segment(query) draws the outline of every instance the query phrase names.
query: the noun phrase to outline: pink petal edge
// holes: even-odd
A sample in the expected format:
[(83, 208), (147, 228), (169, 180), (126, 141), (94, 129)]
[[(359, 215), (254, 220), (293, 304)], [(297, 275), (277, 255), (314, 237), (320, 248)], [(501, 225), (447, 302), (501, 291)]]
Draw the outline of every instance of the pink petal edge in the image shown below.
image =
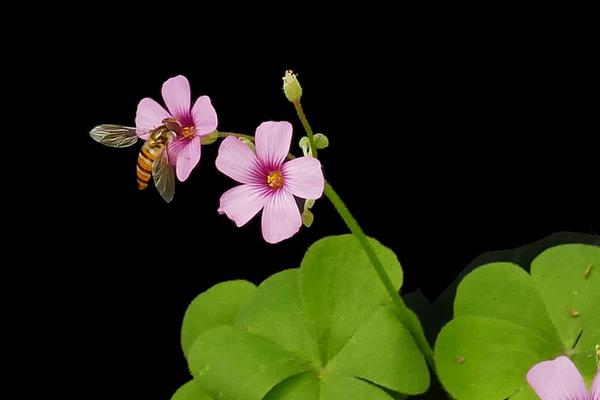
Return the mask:
[(287, 162), (283, 166), (282, 170), (286, 189), (296, 196), (305, 199), (317, 199), (321, 197), (324, 189), (324, 179), (320, 161), (311, 157), (300, 157)]
[(590, 395), (590, 399), (593, 400), (600, 400), (600, 367), (597, 372), (593, 381)]
[(268, 199), (263, 187), (256, 185), (251, 185), (244, 184), (235, 187), (225, 192), (220, 199), (220, 206), (218, 212), (221, 214), (225, 214), (239, 227), (243, 226), (263, 208)]
[(281, 190), (272, 194), (265, 205), (262, 216), (262, 230), (263, 238), (269, 243), (273, 244), (289, 238), (299, 231), (302, 224), (300, 212), (293, 195), (285, 190)]
[(233, 179), (241, 183), (258, 183), (256, 177), (259, 172), (258, 167), (258, 161), (254, 152), (245, 144), (241, 142), (238, 138), (232, 137), (227, 137), (220, 145), (217, 157), (215, 163), (218, 170)]
[(191, 97), (189, 80), (181, 75), (166, 80), (162, 87), (162, 96), (166, 106), (170, 113), (180, 121), (187, 119), (190, 113), (190, 107)]
[(169, 147), (169, 156), (170, 162), (176, 166), (176, 173), (178, 180), (182, 182), (186, 180), (200, 160), (201, 154), (201, 145), (199, 136), (196, 136), (191, 139), (175, 139)]
[(153, 99), (146, 97), (139, 102), (137, 107), (135, 123), (136, 123), (136, 128), (143, 133), (138, 133), (141, 138), (147, 139), (151, 130), (161, 125), (164, 119), (171, 117), (171, 114)]
[(290, 148), (293, 128), (289, 122), (283, 121), (279, 122), (275, 121), (268, 121), (261, 124), (256, 130), (255, 136), (256, 152), (259, 160), (271, 167), (279, 167), (286, 157)]
[(527, 374), (527, 380), (529, 384), (540, 398), (542, 400), (563, 400), (567, 399), (578, 400), (588, 400), (585, 384), (581, 375), (574, 364), (568, 357), (561, 356), (553, 360), (541, 362), (532, 367)]
[(218, 124), (218, 120), (216, 112), (208, 96), (201, 96), (196, 101), (193, 106), (191, 113), (196, 131), (197, 134), (202, 136), (210, 133), (216, 130)]

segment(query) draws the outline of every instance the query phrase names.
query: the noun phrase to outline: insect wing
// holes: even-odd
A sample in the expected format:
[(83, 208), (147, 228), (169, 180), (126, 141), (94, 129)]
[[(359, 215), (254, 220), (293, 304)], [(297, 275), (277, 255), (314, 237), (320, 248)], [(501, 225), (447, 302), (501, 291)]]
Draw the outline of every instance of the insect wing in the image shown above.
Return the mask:
[(159, 157), (154, 162), (152, 168), (152, 173), (155, 185), (160, 194), (166, 202), (170, 202), (174, 198), (175, 184), (175, 175), (173, 167), (170, 164), (168, 158), (168, 152), (165, 146)]
[(117, 125), (105, 124), (103, 125), (99, 125), (93, 128), (90, 132), (90, 136), (96, 141), (109, 147), (122, 148), (130, 146), (136, 143), (140, 135), (145, 132), (139, 132), (136, 128)]

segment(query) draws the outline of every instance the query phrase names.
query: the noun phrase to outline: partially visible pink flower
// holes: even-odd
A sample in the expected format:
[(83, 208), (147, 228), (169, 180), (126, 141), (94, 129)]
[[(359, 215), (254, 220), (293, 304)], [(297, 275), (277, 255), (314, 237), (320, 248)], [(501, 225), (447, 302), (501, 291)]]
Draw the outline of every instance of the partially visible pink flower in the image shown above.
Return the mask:
[[(169, 146), (169, 158), (172, 164), (176, 166), (176, 173), (179, 180), (184, 181), (188, 178), (192, 170), (199, 163), (201, 152), (201, 137), (216, 130), (218, 121), (216, 113), (208, 96), (200, 96), (191, 108), (191, 100), (190, 87), (188, 79), (181, 75), (169, 79), (162, 85), (162, 96), (168, 111), (151, 98), (143, 98), (138, 105), (136, 117), (136, 126), (138, 130), (146, 132), (163, 124), (165, 118), (175, 118), (182, 128), (181, 135), (173, 140)], [(149, 133), (145, 133), (141, 138), (146, 139)]]
[(299, 230), (302, 223), (300, 212), (294, 196), (304, 199), (316, 199), (322, 196), (324, 185), (324, 179), (319, 161), (311, 157), (302, 157), (283, 163), (290, 149), (292, 134), (292, 125), (287, 122), (263, 122), (256, 130), (255, 139), (256, 152), (252, 151), (248, 146), (235, 137), (228, 137), (221, 144), (215, 164), (219, 170), (241, 184), (226, 192), (221, 196), (219, 212), (224, 213), (240, 227), (262, 210), (262, 233), (265, 240), (270, 243), (277, 243), (294, 235)]
[(540, 398), (542, 400), (600, 400), (600, 371), (597, 372), (591, 388), (591, 392), (587, 392), (585, 384), (581, 375), (571, 360), (565, 356), (561, 356), (553, 360), (541, 362), (532, 367), (527, 374), (527, 380), (529, 384)]

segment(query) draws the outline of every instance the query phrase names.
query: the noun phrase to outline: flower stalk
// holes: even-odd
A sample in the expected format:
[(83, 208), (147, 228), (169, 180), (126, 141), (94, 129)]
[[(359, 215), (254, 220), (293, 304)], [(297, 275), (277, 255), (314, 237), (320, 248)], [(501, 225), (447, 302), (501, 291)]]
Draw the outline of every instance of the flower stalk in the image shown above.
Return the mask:
[(325, 185), (324, 194), (332, 204), (346, 225), (362, 246), (374, 269), (393, 302), (395, 307), (396, 314), (403, 324), (407, 327), (416, 343), (423, 353), (428, 364), (433, 368), (433, 352), (429, 344), (423, 338), (420, 332), (418, 332), (412, 320), (408, 309), (390, 279), (362, 229), (345, 204), (329, 183), (326, 180)]
[[(227, 215), (238, 226), (242, 226), (261, 211), (263, 239), (272, 244), (293, 236), (303, 225), (310, 226), (314, 220), (310, 209), (314, 201), (324, 194), (330, 201), (353, 235), (357, 238), (393, 303), (398, 318), (407, 328), (433, 370), (433, 353), (423, 334), (417, 319), (404, 303), (361, 227), (329, 183), (325, 181), (317, 152), (328, 146), (328, 139), (322, 134), (315, 135), (301, 104), (302, 88), (295, 73), (287, 71), (283, 79), (283, 93), (293, 105), (307, 135), (308, 144), (300, 142), (305, 157), (295, 157), (289, 152), (293, 131), (292, 125), (285, 121), (265, 121), (257, 128), (255, 136), (238, 133), (217, 131), (217, 116), (208, 96), (200, 96), (192, 106), (188, 79), (180, 75), (169, 79), (163, 84), (162, 94), (166, 109), (151, 98), (143, 98), (138, 105), (135, 128), (108, 124), (96, 126), (90, 133), (94, 140), (111, 147), (125, 147), (133, 145), (140, 138), (147, 141), (139, 154), (137, 168), (138, 184), (142, 178), (145, 184), (153, 176), (156, 187), (167, 202), (172, 200), (175, 187), (175, 177), (184, 182), (200, 160), (201, 146), (215, 143), (219, 138), (223, 139), (215, 164), (220, 171), (240, 184), (221, 195), (219, 213)], [(160, 146), (150, 145), (149, 138), (166, 131), (172, 137)], [(297, 198), (305, 200), (303, 214), (297, 207)]]
[[(434, 369), (433, 351), (413, 321), (413, 317), (396, 289), (390, 279), (362, 229), (338, 194), (334, 190), (328, 181), (325, 181), (324, 194), (332, 204), (350, 231), (357, 239), (363, 248), (370, 262), (394, 304), (396, 313), (398, 317), (407, 328), (418, 346), (424, 355), (428, 365)], [(304, 112), (299, 100), (293, 103), (302, 124), (307, 134), (313, 156), (317, 159), (317, 149), (315, 145), (313, 131)]]
[[(433, 351), (430, 346), (414, 323), (413, 317), (396, 289), (391, 281), (384, 268), (369, 242), (366, 235), (343, 201), (328, 181), (325, 181), (324, 191), (323, 194), (328, 198), (350, 231), (357, 239), (363, 248), (370, 262), (394, 304), (395, 312), (398, 317), (407, 328), (411, 334), (415, 342), (422, 352), (428, 364), (432, 369), (434, 368)], [(299, 102), (294, 104), (309, 139), (314, 137), (312, 129), (303, 111), (301, 104)], [(255, 140), (252, 136), (239, 133), (225, 132), (219, 132), (219, 137), (224, 138), (231, 136), (251, 140)], [(313, 141), (311, 145), (312, 154), (316, 157), (316, 148)], [(296, 158), (292, 154), (288, 154), (288, 159), (292, 159)]]
[(316, 158), (318, 157), (317, 150), (314, 139), (314, 134), (312, 129), (306, 117), (302, 106), (300, 100), (293, 103), (298, 116), (307, 134), (309, 141), (310, 147), (312, 152), (312, 156)]

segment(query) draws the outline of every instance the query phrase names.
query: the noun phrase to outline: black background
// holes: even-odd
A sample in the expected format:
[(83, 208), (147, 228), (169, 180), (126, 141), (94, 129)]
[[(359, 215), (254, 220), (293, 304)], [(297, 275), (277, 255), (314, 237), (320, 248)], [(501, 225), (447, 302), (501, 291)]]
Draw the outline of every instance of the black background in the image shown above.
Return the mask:
[(315, 226), (278, 245), (268, 245), (261, 239), (259, 218), (240, 229), (216, 212), (220, 195), (235, 184), (214, 168), (217, 145), (203, 147), (201, 161), (186, 183), (178, 183), (174, 201), (167, 206), (152, 187), (139, 193), (135, 181), (136, 148), (118, 150), (99, 145), (86, 136), (90, 128), (101, 123), (133, 124), (137, 102), (146, 95), (160, 101), (160, 87), (167, 78), (183, 73), (191, 82), (192, 96), (209, 95), (218, 114), (220, 130), (250, 133), (265, 120), (287, 120), (294, 123), (296, 143), (303, 131), (281, 89), (281, 77), (287, 68), (296, 70), (305, 89), (303, 103), (314, 129), (329, 136), (331, 147), (320, 153), (325, 173), (365, 230), (397, 253), (405, 272), (404, 293), (420, 288), (433, 301), (474, 257), (485, 251), (521, 246), (557, 231), (598, 232), (598, 149), (592, 138), (598, 133), (590, 100), (591, 54), (579, 40), (586, 32), (564, 32), (558, 23), (547, 28), (526, 28), (513, 21), (489, 26), (485, 20), (475, 25), (425, 23), (406, 26), (391, 18), (373, 28), (350, 22), (344, 31), (329, 28), (326, 23), (306, 22), (303, 26), (283, 18), (257, 32), (252, 25), (236, 30), (236, 22), (227, 21), (180, 31), (166, 28), (163, 17), (159, 30), (145, 26), (125, 32), (82, 23), (78, 34), (85, 35), (85, 45), (62, 47), (71, 60), (57, 79), (59, 85), (68, 82), (72, 102), (69, 111), (75, 150), (70, 161), (81, 168), (65, 170), (70, 194), (62, 198), (56, 217), (72, 226), (71, 244), (80, 252), (62, 256), (78, 283), (71, 298), (82, 310), (72, 317), (86, 337), (79, 362), (84, 370), (94, 371), (94, 393), (111, 397), (167, 399), (189, 376), (179, 345), (179, 329), (186, 306), (198, 294), (223, 279), (247, 279), (257, 284), (276, 271), (298, 266), (306, 247), (321, 237), (347, 231), (326, 198), (314, 205)]

